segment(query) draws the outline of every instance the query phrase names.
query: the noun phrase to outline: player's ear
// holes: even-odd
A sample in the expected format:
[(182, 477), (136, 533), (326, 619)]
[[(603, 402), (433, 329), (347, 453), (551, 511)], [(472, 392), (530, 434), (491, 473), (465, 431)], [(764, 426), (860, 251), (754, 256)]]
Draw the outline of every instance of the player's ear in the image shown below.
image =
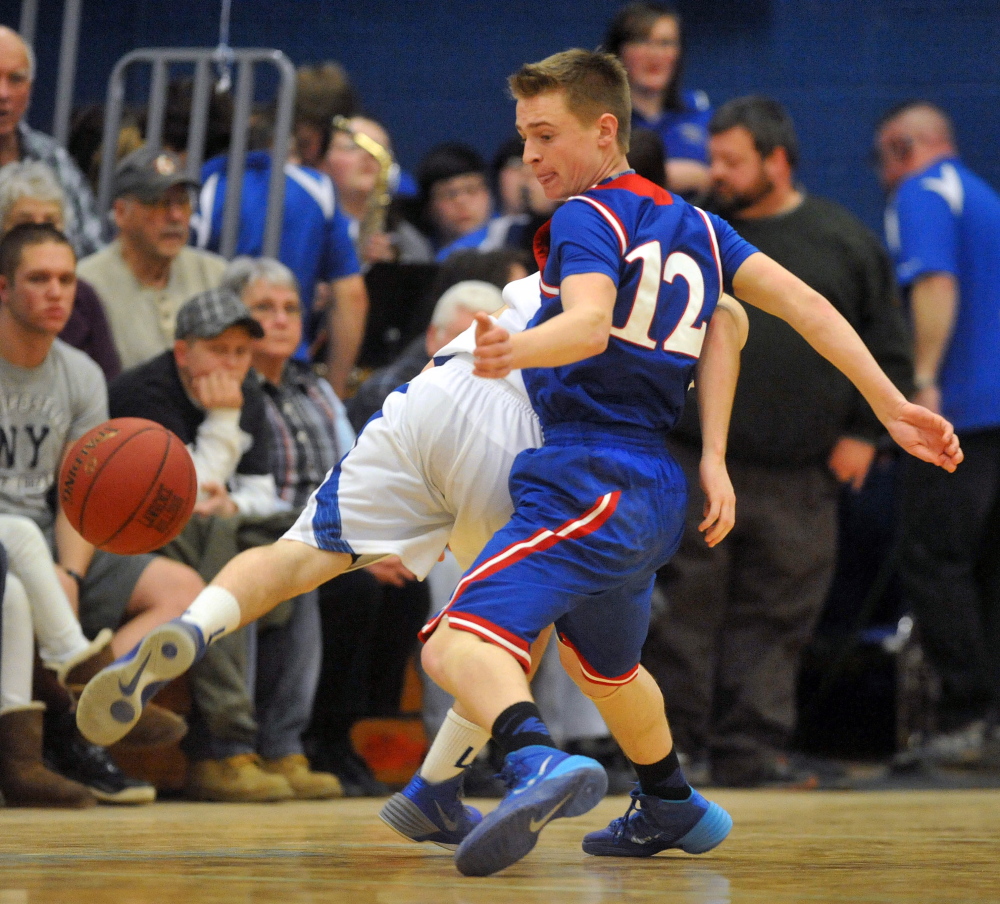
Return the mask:
[(188, 340), (184, 339), (175, 339), (173, 347), (173, 351), (175, 362), (178, 368), (184, 368), (187, 364), (188, 358), (188, 354), (190, 346)]
[(598, 139), (602, 147), (606, 147), (617, 141), (618, 127), (618, 119), (612, 114), (606, 112), (599, 117), (598, 122), (598, 126), (599, 132)]

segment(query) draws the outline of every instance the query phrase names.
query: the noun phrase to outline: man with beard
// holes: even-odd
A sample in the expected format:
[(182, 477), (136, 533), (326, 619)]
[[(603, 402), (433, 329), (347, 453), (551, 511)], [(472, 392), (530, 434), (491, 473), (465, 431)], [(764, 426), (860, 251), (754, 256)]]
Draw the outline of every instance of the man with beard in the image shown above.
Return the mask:
[[(668, 612), (652, 625), (643, 660), (671, 702), (670, 717), (678, 748), (695, 760), (707, 758), (713, 783), (730, 786), (816, 786), (816, 775), (789, 764), (786, 753), (795, 718), (795, 691), (801, 650), (810, 637), (829, 590), (835, 567), (839, 488), (861, 489), (884, 431), (856, 389), (784, 322), (748, 305), (750, 327), (730, 430), (728, 462), (740, 509), (733, 535), (714, 549), (696, 541), (703, 502), (697, 479), (700, 444), (696, 403), (692, 393), (670, 449), (687, 473), (690, 493), (686, 533), (680, 549), (661, 574), (669, 601)], [(840, 205), (807, 194), (794, 180), (799, 148), (791, 119), (779, 103), (761, 95), (733, 100), (718, 109), (710, 123), (711, 205), (747, 240), (830, 300), (857, 331), (883, 369), (904, 393), (911, 388), (912, 372), (910, 345), (888, 258), (876, 236)]]

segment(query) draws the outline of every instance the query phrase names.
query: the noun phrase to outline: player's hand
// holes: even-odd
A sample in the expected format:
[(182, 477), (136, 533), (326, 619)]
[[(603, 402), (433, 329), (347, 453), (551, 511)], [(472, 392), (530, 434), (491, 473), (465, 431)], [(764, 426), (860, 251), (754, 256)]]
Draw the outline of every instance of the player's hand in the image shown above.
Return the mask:
[(227, 371), (219, 370), (193, 377), (191, 381), (192, 387), (192, 394), (197, 402), (206, 410), (221, 409), (241, 409), (243, 404), (243, 397), (240, 380), (233, 374)]
[(236, 514), (238, 510), (224, 485), (214, 481), (206, 481), (199, 486), (199, 499), (192, 512), (204, 516), (220, 515), (225, 517)]
[(892, 438), (907, 452), (924, 461), (940, 466), (951, 474), (965, 457), (951, 423), (925, 407), (907, 402), (902, 405), (897, 413), (886, 425)]
[(399, 588), (403, 587), (408, 582), (417, 580), (415, 575), (406, 567), (398, 556), (390, 556), (364, 568), (380, 583)]
[(502, 378), (508, 375), (513, 368), (513, 356), (510, 333), (496, 323), (484, 311), (475, 314), (476, 326), (476, 346), (474, 352), (474, 375), (489, 378)]
[(730, 532), (735, 523), (735, 515), (736, 495), (723, 460), (703, 457), (699, 468), (700, 482), (706, 498), (703, 512), (704, 518), (697, 528), (706, 535), (705, 540), (709, 547), (714, 547)]
[(839, 439), (831, 452), (828, 462), (828, 467), (840, 483), (849, 485), (857, 492), (862, 488), (875, 456), (876, 448), (873, 444), (851, 437), (844, 436)]

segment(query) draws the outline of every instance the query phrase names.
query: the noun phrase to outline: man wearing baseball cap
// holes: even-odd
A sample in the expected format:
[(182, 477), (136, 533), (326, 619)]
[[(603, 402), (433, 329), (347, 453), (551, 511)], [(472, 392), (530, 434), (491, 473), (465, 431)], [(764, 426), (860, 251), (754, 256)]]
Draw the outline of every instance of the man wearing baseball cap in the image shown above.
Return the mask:
[(113, 213), (119, 236), (108, 247), (80, 261), (77, 272), (97, 290), (104, 304), (123, 369), (133, 367), (171, 348), (177, 311), (185, 300), (218, 285), (226, 262), (220, 256), (188, 246), (193, 193), (200, 183), (190, 176), (178, 155), (146, 145), (123, 158), (117, 166), (113, 188)]
[[(216, 288), (195, 294), (177, 310), (172, 348), (121, 375), (108, 389), (111, 417), (145, 417), (171, 429), (186, 444), (194, 460), (200, 491), (194, 517), (179, 539), (186, 559), (195, 558), (202, 574), (214, 573), (237, 548), (227, 532), (238, 532), (251, 521), (230, 516), (270, 516), (288, 507), (279, 500), (270, 462), (270, 433), (260, 381), (250, 376), (253, 340), (263, 338), (264, 330), (232, 289)], [(207, 666), (191, 673), (193, 708), (184, 749), (191, 761), (186, 794), (195, 799), (226, 801), (266, 801), (300, 797), (331, 797), (344, 793), (336, 777), (320, 772), (297, 776), (294, 788), (283, 772), (290, 756), (303, 754), (300, 735), (308, 719), (307, 709), (295, 731), (301, 700), (311, 700), (318, 674), (319, 634), (301, 635), (293, 606), (273, 706), (283, 715), (271, 721), (264, 712), (259, 719), (247, 683), (247, 637), (241, 636), (220, 651)], [(259, 518), (252, 522), (267, 531)], [(180, 553), (167, 548), (171, 558)]]

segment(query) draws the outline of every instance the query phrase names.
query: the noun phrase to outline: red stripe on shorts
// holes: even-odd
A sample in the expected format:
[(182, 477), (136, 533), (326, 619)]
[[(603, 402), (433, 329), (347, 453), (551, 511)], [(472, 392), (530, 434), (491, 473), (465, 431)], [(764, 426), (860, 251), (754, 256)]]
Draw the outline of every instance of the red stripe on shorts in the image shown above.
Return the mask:
[(560, 643), (570, 649), (576, 657), (580, 665), (583, 674), (591, 683), (612, 686), (620, 686), (631, 682), (637, 676), (639, 665), (637, 664), (627, 672), (622, 675), (614, 677), (603, 676), (590, 664), (570, 640), (557, 632), (557, 638)]

